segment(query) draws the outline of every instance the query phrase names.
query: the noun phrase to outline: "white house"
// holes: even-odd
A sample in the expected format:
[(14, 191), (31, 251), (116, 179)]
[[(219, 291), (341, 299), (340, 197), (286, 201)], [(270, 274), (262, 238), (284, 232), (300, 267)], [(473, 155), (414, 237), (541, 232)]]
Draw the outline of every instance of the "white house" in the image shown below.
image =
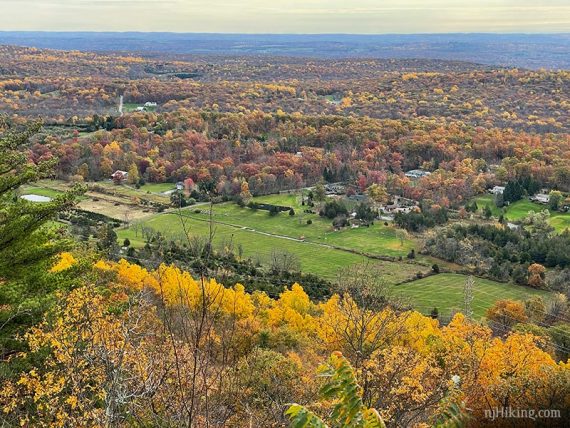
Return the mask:
[(489, 193), (497, 195), (498, 194), (503, 194), (505, 189), (505, 187), (503, 186), (494, 186), (493, 188), (489, 190)]
[(536, 194), (528, 199), (538, 203), (547, 204), (549, 203), (550, 197), (548, 194), (544, 194), (541, 193), (537, 194)]
[(143, 105), (146, 107), (157, 107), (157, 103), (155, 102), (147, 102)]

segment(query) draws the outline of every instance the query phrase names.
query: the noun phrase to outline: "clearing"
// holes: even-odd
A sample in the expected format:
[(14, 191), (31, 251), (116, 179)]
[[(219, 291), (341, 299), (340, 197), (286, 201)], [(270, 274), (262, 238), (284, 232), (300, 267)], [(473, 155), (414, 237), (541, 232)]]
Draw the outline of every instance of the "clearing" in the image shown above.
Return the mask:
[[(533, 202), (527, 199), (522, 199), (504, 207), (506, 212), (505, 216), (508, 221), (516, 222), (521, 220), (527, 215), (529, 211), (539, 212), (547, 209), (547, 206)], [(562, 233), (565, 229), (570, 228), (570, 213), (553, 212), (549, 210), (551, 214), (550, 223), (555, 229), (557, 233)], [(483, 195), (477, 197), (474, 199), (480, 209), (488, 205), (492, 212), (493, 216), (499, 217), (501, 213), (501, 209), (496, 207), (492, 195)]]
[[(424, 314), (428, 314), (436, 306), (441, 316), (449, 316), (453, 310), (463, 311), (464, 301), (464, 286), (467, 276), (459, 274), (442, 273), (399, 285), (394, 287), (394, 294), (406, 298), (414, 307)], [(546, 299), (550, 296), (550, 292), (518, 285), (502, 283), (486, 279), (474, 277), (475, 283), (473, 290), (473, 296), (472, 309), (476, 318), (484, 317), (487, 309), (493, 305), (495, 301), (502, 299), (509, 299), (522, 301), (536, 295), (540, 296)]]
[[(292, 207), (296, 214), (291, 217), (287, 211), (271, 216), (267, 210), (256, 210), (246, 207), (242, 208), (233, 203), (226, 203), (215, 205), (213, 219), (216, 221), (249, 227), (262, 232), (287, 236), (297, 239), (353, 250), (368, 254), (397, 257), (401, 256), (405, 258), (412, 248), (416, 248), (416, 242), (404, 232), (390, 225), (386, 226), (383, 221), (377, 221), (369, 227), (347, 228), (335, 231), (332, 225), (332, 220), (321, 217), (317, 214), (303, 212), (310, 207), (301, 205), (301, 196), (294, 194), (281, 194), (253, 198), (253, 202), (273, 204)], [(189, 214), (198, 218), (207, 219), (209, 214), (204, 210), (201, 214)], [(307, 224), (307, 220), (311, 220), (312, 224)]]
[[(237, 249), (241, 248), (242, 255), (262, 264), (268, 264), (274, 251), (286, 251), (297, 256), (301, 264), (301, 271), (308, 273), (312, 273), (331, 280), (335, 279), (342, 270), (349, 266), (368, 262), (380, 268), (385, 276), (387, 283), (394, 284), (411, 278), (418, 272), (427, 273), (430, 269), (429, 264), (422, 265), (415, 263), (384, 261), (370, 258), (351, 252), (330, 247), (325, 244), (313, 242), (304, 242), (289, 236), (277, 236), (278, 231), (273, 231), (269, 234), (258, 228), (254, 230), (246, 226), (233, 226), (228, 224), (214, 223), (214, 242), (216, 246), (232, 246)], [(162, 233), (167, 239), (180, 240), (185, 240), (185, 229), (189, 236), (207, 236), (209, 231), (209, 224), (207, 220), (207, 214), (195, 214), (186, 208), (181, 215), (173, 212), (164, 213), (155, 215), (136, 224), (127, 229), (121, 229), (117, 231), (119, 239), (129, 238), (133, 246), (144, 246), (144, 239), (141, 231), (143, 226)], [(281, 213), (282, 218), (288, 217), (288, 213)], [(265, 215), (269, 217), (266, 211)]]

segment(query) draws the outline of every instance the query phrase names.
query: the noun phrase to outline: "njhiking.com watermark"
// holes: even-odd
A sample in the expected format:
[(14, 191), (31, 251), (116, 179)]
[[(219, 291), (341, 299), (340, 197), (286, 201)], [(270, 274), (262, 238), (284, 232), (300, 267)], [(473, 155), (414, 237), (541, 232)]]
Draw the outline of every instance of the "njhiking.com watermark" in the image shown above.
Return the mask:
[(532, 420), (543, 419), (550, 419), (561, 418), (561, 411), (558, 409), (529, 409), (513, 408), (509, 406), (507, 407), (497, 407), (484, 410), (484, 417), (493, 421), (499, 419), (528, 419)]

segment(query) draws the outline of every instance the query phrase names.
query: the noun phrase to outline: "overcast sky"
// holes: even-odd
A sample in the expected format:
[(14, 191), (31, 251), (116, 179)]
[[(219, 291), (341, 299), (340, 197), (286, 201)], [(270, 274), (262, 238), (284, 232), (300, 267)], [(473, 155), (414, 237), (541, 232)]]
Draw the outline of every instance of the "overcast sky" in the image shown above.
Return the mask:
[(282, 0), (0, 0), (0, 30), (33, 30), (150, 31), (250, 33), (365, 33), (369, 34), (396, 33), (491, 32), (570, 32), (570, 0)]

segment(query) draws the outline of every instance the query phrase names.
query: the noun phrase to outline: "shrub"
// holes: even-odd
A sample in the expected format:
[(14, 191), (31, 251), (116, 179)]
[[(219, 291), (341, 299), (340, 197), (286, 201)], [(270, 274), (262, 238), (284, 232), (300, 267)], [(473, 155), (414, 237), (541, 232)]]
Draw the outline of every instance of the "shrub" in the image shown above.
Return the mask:
[(319, 214), (330, 219), (334, 219), (340, 216), (348, 216), (348, 210), (344, 204), (344, 203), (334, 200), (326, 203), (322, 209)]
[(336, 217), (335, 217), (333, 221), (333, 225), (335, 228), (339, 228), (348, 226), (349, 224), (348, 220), (347, 219), (344, 215), (340, 215)]

